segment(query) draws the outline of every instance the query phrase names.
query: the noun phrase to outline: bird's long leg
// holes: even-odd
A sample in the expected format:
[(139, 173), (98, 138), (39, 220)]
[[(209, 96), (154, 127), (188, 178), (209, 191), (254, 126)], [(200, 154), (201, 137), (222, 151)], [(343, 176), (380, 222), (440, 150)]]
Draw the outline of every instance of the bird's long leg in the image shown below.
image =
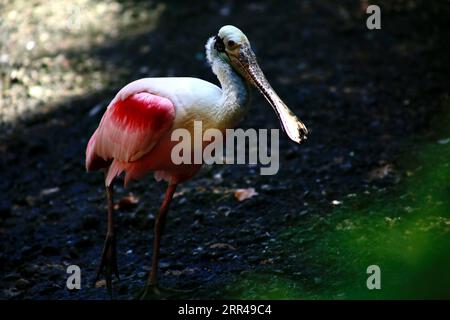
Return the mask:
[(169, 183), (166, 191), (165, 196), (160, 208), (157, 216), (155, 220), (154, 229), (153, 255), (152, 258), (152, 268), (150, 272), (149, 277), (145, 286), (139, 293), (138, 298), (143, 299), (147, 299), (153, 294), (160, 295), (161, 293), (157, 285), (157, 277), (159, 258), (161, 237), (164, 229), (166, 217), (168, 210), (176, 188), (177, 184), (173, 184)]
[(157, 281), (157, 275), (159, 259), (161, 235), (164, 230), (166, 218), (167, 213), (176, 188), (177, 184), (173, 184), (169, 183), (163, 202), (161, 205), (160, 209), (155, 221), (154, 230), (153, 256), (152, 259), (152, 267), (147, 284), (151, 286), (156, 285)]
[(113, 192), (113, 185), (112, 185), (106, 187), (106, 191), (108, 212), (108, 216), (107, 233), (100, 263), (95, 281), (96, 282), (98, 281), (101, 273), (105, 270), (105, 275), (108, 293), (112, 296), (112, 274), (114, 273), (119, 280), (119, 276), (117, 264), (116, 241), (114, 226), (114, 215)]

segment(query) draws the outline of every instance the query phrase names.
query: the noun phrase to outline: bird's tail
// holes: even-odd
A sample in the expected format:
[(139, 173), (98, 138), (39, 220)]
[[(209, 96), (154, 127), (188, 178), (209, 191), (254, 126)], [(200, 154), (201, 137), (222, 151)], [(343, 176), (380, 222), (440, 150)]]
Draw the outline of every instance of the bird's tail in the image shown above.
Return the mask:
[(105, 180), (105, 184), (107, 187), (110, 186), (115, 177), (119, 175), (123, 172), (125, 168), (124, 168), (123, 164), (122, 164), (116, 160), (114, 160), (109, 167), (107, 172)]

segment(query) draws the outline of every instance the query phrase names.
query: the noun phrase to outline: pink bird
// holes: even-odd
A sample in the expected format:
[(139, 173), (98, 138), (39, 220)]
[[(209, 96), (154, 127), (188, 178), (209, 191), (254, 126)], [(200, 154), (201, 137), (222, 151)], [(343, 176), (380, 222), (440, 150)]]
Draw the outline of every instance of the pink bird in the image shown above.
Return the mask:
[(183, 128), (193, 132), (193, 121), (202, 121), (202, 129), (216, 128), (222, 131), (235, 126), (245, 113), (248, 105), (250, 84), (255, 85), (272, 106), (280, 120), (283, 129), (292, 140), (299, 143), (306, 138), (307, 130), (303, 123), (296, 117), (282, 101), (269, 84), (258, 65), (248, 39), (241, 30), (232, 26), (224, 26), (219, 30), (218, 35), (209, 39), (206, 45), (207, 58), (222, 87), (196, 78), (179, 77), (157, 78), (146, 78), (135, 81), (122, 88), (110, 103), (98, 127), (90, 139), (86, 152), (86, 171), (104, 170), (108, 209), (108, 222), (107, 233), (96, 281), (104, 270), (108, 289), (111, 294), (113, 273), (118, 276), (115, 233), (114, 229), (113, 184), (114, 178), (125, 172), (125, 186), (133, 179), (140, 179), (152, 171), (157, 181), (164, 180), (168, 182), (167, 191), (155, 221), (152, 266), (142, 297), (152, 292), (158, 293), (157, 276), (161, 237), (167, 213), (177, 185), (191, 178), (199, 171), (201, 164), (173, 164), (171, 157), (171, 151), (176, 142), (171, 141), (171, 133), (176, 129)]

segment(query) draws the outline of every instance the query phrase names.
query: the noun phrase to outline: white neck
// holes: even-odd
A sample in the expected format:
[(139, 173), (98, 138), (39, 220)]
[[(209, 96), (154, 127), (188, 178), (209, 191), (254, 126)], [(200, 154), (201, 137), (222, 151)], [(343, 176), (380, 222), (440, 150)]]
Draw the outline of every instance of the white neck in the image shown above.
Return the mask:
[(217, 76), (222, 88), (222, 96), (220, 109), (223, 117), (230, 118), (231, 121), (238, 120), (233, 118), (242, 116), (242, 114), (245, 110), (249, 100), (249, 90), (248, 86), (242, 77), (227, 63), (218, 58), (213, 61), (212, 66), (213, 71)]
[(248, 87), (246, 83), (240, 75), (228, 64), (221, 61), (217, 63), (221, 64), (218, 69), (216, 74), (221, 85), (223, 93), (223, 107), (244, 107), (248, 101), (249, 94)]

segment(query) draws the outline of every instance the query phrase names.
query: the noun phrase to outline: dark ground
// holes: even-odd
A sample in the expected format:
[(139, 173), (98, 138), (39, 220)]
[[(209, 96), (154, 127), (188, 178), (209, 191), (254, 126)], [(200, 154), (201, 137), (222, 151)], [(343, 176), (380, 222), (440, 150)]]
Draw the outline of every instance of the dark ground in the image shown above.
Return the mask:
[[(107, 227), (102, 173), (86, 174), (84, 167), (85, 147), (103, 112), (92, 117), (87, 114), (98, 103), (106, 105), (118, 89), (130, 81), (143, 76), (139, 71), (142, 65), (147, 65), (151, 76), (195, 76), (217, 83), (204, 60), (203, 45), (223, 24), (235, 24), (246, 33), (269, 80), (287, 104), (308, 126), (311, 133), (306, 144), (297, 147), (282, 135), (280, 172), (274, 176), (260, 176), (257, 168), (250, 166), (217, 166), (204, 168), (196, 178), (180, 186), (170, 213), (162, 246), (161, 283), (166, 286), (195, 289), (192, 298), (265, 297), (247, 287), (245, 295), (233, 284), (253, 274), (262, 274), (300, 282), (303, 289), (282, 297), (343, 297), (327, 290), (326, 273), (333, 266), (317, 268), (314, 256), (298, 260), (304, 253), (301, 242), (295, 247), (283, 245), (284, 231), (291, 226), (309, 227), (307, 222), (327, 220), (334, 208), (333, 201), (345, 202), (349, 194), (375, 194), (380, 189), (389, 191), (402, 181), (406, 171), (398, 157), (408, 158), (417, 139), (435, 139), (437, 129), (431, 121), (448, 110), (449, 60), (449, 6), (447, 1), (382, 1), (382, 30), (368, 31), (365, 26), (366, 16), (359, 1), (268, 1), (263, 3), (230, 1), (225, 5), (212, 0), (200, 6), (189, 6), (180, 2), (168, 2), (156, 30), (85, 50), (82, 54), (96, 57), (127, 71), (109, 75), (114, 79), (110, 88), (60, 103), (48, 113), (35, 115), (19, 123), (0, 140), (0, 299), (108, 299), (105, 288), (91, 287)], [(130, 299), (144, 283), (150, 267), (153, 220), (165, 187), (149, 178), (132, 184), (129, 190), (118, 188), (117, 200), (131, 192), (141, 199), (136, 207), (117, 211), (120, 284), (116, 284), (118, 298)], [(278, 128), (277, 119), (265, 101), (255, 93), (251, 112), (242, 123), (242, 127)], [(65, 288), (66, 266), (78, 264), (82, 271), (82, 290), (73, 292)], [(239, 203), (233, 196), (233, 189), (254, 187), (259, 195)], [(277, 285), (265, 279), (262, 286), (276, 293)], [(138, 50), (143, 43), (150, 43), (150, 53)], [(69, 60), (82, 53), (66, 52)], [(385, 175), (382, 168), (390, 168)]]

